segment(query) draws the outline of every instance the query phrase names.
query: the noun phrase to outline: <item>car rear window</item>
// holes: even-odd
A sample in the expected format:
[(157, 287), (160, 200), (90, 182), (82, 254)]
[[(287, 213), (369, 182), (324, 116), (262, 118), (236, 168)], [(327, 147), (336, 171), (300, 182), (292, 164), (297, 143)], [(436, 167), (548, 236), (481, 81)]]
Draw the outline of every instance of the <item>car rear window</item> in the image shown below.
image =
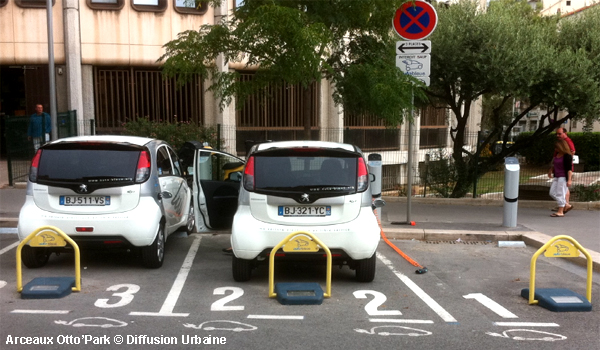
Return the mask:
[(135, 177), (140, 150), (134, 148), (120, 149), (106, 149), (96, 146), (95, 149), (89, 147), (78, 149), (43, 149), (38, 168), (38, 181), (84, 182), (93, 183), (133, 182)]
[(340, 191), (347, 192), (356, 190), (357, 172), (357, 157), (351, 157), (304, 156), (255, 156), (255, 185), (257, 190), (304, 190), (313, 192), (318, 191)]

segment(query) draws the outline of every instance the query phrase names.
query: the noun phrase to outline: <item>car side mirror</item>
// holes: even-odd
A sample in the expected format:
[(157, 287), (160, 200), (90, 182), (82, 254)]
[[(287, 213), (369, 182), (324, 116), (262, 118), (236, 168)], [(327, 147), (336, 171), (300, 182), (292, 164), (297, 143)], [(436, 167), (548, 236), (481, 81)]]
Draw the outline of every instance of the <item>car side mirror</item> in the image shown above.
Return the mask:
[(233, 172), (229, 174), (228, 180), (230, 181), (237, 182), (241, 182), (242, 178), (242, 173), (238, 171), (239, 172)]

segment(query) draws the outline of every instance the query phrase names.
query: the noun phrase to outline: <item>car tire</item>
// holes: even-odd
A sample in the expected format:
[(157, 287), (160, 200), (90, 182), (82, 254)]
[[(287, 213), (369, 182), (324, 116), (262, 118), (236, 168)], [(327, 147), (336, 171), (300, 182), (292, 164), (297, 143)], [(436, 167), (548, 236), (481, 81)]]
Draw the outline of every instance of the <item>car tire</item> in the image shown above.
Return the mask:
[(355, 269), (356, 275), (356, 280), (359, 282), (371, 282), (374, 280), (376, 268), (376, 254), (372, 254), (374, 255), (369, 258), (365, 259), (356, 261)]
[(28, 245), (24, 245), (21, 250), (21, 259), (24, 265), (28, 268), (37, 268), (45, 266), (49, 259), (51, 253), (49, 253), (47, 249), (43, 248), (34, 248)]
[(150, 246), (142, 247), (141, 250), (142, 264), (148, 268), (159, 268), (163, 265), (165, 250), (165, 235), (164, 226), (161, 221), (155, 240)]
[(192, 202), (191, 200), (190, 205), (188, 212), (188, 219), (185, 227), (185, 231), (189, 236), (189, 234), (197, 232), (197, 229), (195, 221), (194, 207), (193, 200)]
[(236, 282), (245, 282), (250, 280), (253, 266), (253, 260), (241, 259), (234, 256), (232, 258), (232, 269), (233, 277)]

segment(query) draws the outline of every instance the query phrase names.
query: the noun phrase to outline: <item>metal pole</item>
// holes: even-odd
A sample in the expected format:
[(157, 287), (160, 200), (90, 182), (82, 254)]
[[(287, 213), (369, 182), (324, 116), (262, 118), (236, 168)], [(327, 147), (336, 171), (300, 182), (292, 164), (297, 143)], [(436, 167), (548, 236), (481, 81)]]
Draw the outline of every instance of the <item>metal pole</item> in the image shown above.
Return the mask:
[(412, 186), (412, 174), (413, 152), (413, 132), (414, 110), (414, 88), (411, 88), (411, 110), (409, 123), (408, 138), (408, 147), (407, 170), (407, 224), (411, 224), (411, 208)]
[(49, 81), (50, 103), (51, 129), (51, 139), (55, 141), (58, 137), (57, 129), (57, 116), (56, 95), (55, 72), (54, 58), (53, 35), (53, 31), (52, 0), (47, 0), (47, 22), (48, 44), (49, 73)]

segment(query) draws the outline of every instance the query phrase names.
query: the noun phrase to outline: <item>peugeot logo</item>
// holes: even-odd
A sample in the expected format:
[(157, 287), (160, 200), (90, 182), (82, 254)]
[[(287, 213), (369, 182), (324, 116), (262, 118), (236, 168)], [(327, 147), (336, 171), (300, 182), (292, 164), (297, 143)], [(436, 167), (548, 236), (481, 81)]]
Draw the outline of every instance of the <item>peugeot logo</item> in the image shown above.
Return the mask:
[(301, 195), (300, 201), (303, 202), (308, 202), (310, 201), (309, 196), (309, 195), (305, 193)]
[(88, 191), (87, 186), (85, 184), (81, 184), (79, 187), (79, 192), (82, 193), (87, 193)]

